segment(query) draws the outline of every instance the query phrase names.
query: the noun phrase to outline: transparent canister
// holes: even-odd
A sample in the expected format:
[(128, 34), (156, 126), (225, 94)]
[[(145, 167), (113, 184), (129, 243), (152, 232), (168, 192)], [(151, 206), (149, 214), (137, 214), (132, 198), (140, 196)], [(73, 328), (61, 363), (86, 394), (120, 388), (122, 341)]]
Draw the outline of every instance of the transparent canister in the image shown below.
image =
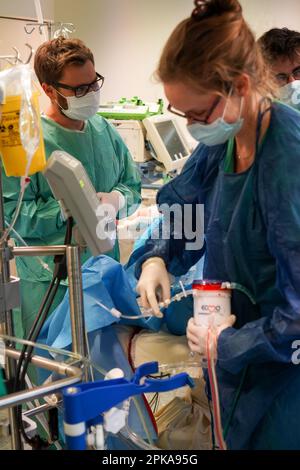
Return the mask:
[(202, 326), (221, 326), (231, 314), (231, 290), (228, 286), (231, 284), (225, 282), (205, 280), (197, 280), (193, 282), (194, 315), (195, 323)]

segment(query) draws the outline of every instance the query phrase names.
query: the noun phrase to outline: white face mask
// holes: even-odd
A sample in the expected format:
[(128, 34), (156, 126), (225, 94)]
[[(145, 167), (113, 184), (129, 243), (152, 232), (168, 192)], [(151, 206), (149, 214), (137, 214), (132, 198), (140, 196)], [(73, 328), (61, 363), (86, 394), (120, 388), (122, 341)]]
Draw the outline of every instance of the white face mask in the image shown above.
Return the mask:
[(232, 93), (232, 89), (231, 88), (222, 117), (217, 119), (213, 122), (209, 124), (194, 123), (187, 126), (188, 130), (194, 139), (208, 146), (212, 146), (219, 145), (224, 143), (237, 134), (241, 129), (245, 120), (241, 117), (243, 109), (244, 98), (242, 96), (241, 99), (239, 117), (234, 123), (227, 123), (224, 118), (226, 114), (227, 107), (229, 99)]
[(57, 102), (56, 102), (60, 108), (62, 113), (69, 118), (75, 120), (83, 121), (88, 119), (96, 114), (99, 108), (100, 102), (100, 89), (96, 91), (92, 91), (81, 97), (71, 96), (66, 96), (62, 94), (56, 90), (59, 95), (63, 96), (66, 100), (68, 105), (68, 109), (63, 109), (61, 105)]
[(296, 80), (280, 88), (279, 93), (279, 97), (282, 102), (300, 111), (300, 80)]

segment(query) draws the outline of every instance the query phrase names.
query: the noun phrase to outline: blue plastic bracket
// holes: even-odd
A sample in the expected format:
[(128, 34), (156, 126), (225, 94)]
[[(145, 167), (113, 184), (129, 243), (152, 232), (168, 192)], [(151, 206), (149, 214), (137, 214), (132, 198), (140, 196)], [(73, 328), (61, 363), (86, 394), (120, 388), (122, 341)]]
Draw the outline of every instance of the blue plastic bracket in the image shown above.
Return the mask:
[(83, 383), (63, 390), (65, 432), (68, 448), (80, 450), (86, 448), (85, 435), (85, 423), (94, 420), (101, 421), (100, 415), (114, 406), (135, 395), (152, 392), (165, 392), (185, 386), (193, 387), (194, 383), (190, 376), (185, 373), (178, 374), (170, 378), (165, 379), (157, 378), (146, 378), (141, 385), (141, 380), (148, 375), (158, 373), (158, 362), (150, 362), (142, 365), (137, 368), (132, 378), (128, 380), (122, 378), (109, 380)]

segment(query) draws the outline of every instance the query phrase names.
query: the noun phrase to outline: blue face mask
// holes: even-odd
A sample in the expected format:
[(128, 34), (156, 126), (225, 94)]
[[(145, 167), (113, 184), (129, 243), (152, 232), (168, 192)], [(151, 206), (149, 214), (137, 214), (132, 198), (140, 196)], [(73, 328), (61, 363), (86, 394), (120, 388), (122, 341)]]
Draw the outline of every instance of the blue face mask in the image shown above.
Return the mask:
[(300, 111), (300, 80), (296, 80), (280, 88), (279, 93), (279, 97), (282, 102)]
[(225, 117), (228, 101), (228, 99), (222, 117), (217, 119), (211, 124), (206, 124), (194, 123), (187, 126), (187, 128), (192, 137), (198, 141), (208, 146), (212, 146), (219, 145), (224, 143), (237, 134), (241, 129), (245, 120), (241, 117), (243, 105), (244, 98), (242, 96), (241, 100), (240, 111), (240, 115), (236, 122), (232, 123), (227, 123), (224, 118)]

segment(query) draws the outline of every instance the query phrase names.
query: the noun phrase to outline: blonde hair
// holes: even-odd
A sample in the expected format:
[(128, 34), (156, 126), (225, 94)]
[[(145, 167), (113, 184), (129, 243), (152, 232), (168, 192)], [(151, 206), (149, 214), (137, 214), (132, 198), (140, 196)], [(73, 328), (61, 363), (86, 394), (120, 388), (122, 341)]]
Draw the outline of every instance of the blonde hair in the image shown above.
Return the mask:
[(211, 90), (227, 95), (235, 79), (244, 73), (250, 77), (252, 88), (257, 91), (263, 96), (273, 96), (276, 89), (271, 73), (252, 32), (243, 17), (241, 4), (236, 0), (208, 0), (204, 1), (195, 1), (195, 8), (191, 16), (180, 23), (171, 34), (163, 50), (155, 76), (164, 83), (177, 82), (182, 82), (197, 90)]

